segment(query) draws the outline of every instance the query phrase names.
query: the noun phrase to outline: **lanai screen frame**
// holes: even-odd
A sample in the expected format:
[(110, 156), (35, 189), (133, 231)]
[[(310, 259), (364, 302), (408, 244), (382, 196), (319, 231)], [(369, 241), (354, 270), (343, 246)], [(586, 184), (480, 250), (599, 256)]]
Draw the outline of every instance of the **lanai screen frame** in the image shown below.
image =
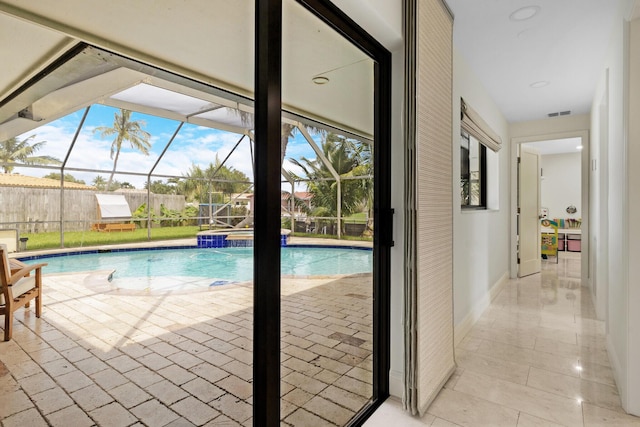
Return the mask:
[[(151, 81), (140, 82), (110, 95), (103, 95), (99, 104), (115, 108), (121, 108), (178, 122), (177, 128), (148, 172), (116, 170), (115, 175), (143, 176), (147, 178), (147, 205), (150, 205), (151, 196), (150, 185), (152, 177), (184, 179), (186, 177), (153, 173), (185, 123), (189, 123), (236, 134), (241, 136), (234, 148), (245, 138), (249, 139), (253, 154), (254, 133), (252, 124), (232, 125), (198, 117), (206, 111), (186, 115), (182, 119), (175, 112), (151, 105), (119, 100), (118, 95), (140, 85), (152, 86), (159, 90), (170, 91), (161, 85), (155, 86), (161, 81), (179, 85), (221, 100), (221, 107), (235, 109), (249, 114), (254, 113), (254, 101), (247, 97), (189, 79), (85, 43), (78, 43), (18, 91), (3, 101), (4, 105), (19, 101), (23, 98), (34, 100), (34, 95), (29, 92), (44, 92), (36, 87), (41, 84), (45, 86), (44, 90), (46, 94), (47, 76), (56, 75), (59, 80), (66, 69), (72, 67), (77, 63), (86, 73), (94, 77), (98, 73), (84, 64), (93, 65), (98, 58), (103, 62), (104, 71), (111, 71), (116, 68), (120, 67), (150, 76)], [(338, 183), (345, 179), (370, 179), (372, 176), (365, 176), (342, 178), (333, 168), (306, 128), (307, 126), (335, 133), (370, 145), (374, 143), (369, 136), (317, 121), (283, 109), (281, 120), (297, 129)], [(67, 163), (93, 104), (84, 107), (81, 103), (80, 107), (85, 109), (61, 166), (32, 165), (20, 164), (20, 168), (33, 168), (60, 171), (60, 247), (64, 248), (65, 219), (64, 200), (64, 172), (112, 173), (104, 169), (68, 167)], [(337, 185), (337, 237), (341, 239), (341, 185)], [(292, 184), (308, 181), (310, 179), (295, 179), (283, 169), (281, 170), (284, 181), (292, 185), (292, 200), (295, 196)], [(147, 220), (147, 238), (151, 241), (151, 214), (150, 209)], [(173, 91), (176, 95), (198, 99), (193, 95)], [(226, 181), (219, 179), (202, 179), (211, 182), (221, 182)], [(233, 150), (222, 163), (223, 166)]]

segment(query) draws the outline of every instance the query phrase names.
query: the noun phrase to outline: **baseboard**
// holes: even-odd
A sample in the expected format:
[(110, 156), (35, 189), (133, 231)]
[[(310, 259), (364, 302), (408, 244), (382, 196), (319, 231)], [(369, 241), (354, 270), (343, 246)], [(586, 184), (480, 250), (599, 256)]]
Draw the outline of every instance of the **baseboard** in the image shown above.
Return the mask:
[(509, 273), (507, 270), (501, 277), (489, 290), (484, 297), (477, 301), (470, 311), (459, 324), (454, 326), (454, 344), (457, 348), (459, 344), (470, 331), (477, 321), (509, 280)]
[(627, 384), (626, 383), (626, 378), (623, 373), (619, 359), (614, 345), (609, 334), (607, 334), (606, 341), (608, 355), (614, 378), (616, 385), (621, 401), (621, 405), (626, 411), (628, 406), (626, 400), (628, 394), (625, 389)]
[(389, 375), (389, 391), (390, 395), (402, 400), (404, 395), (404, 374), (400, 371), (390, 370)]

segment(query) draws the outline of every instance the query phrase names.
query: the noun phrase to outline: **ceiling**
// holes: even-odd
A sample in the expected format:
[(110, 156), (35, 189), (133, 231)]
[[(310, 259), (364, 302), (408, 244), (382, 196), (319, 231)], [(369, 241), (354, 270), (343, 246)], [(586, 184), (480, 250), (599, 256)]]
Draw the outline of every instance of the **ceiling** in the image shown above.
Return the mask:
[[(204, 110), (225, 106), (251, 113), (253, 93), (254, 21), (252, 0), (191, 0), (188, 8), (174, 0), (110, 0), (96, 13), (95, 3), (82, 0), (66, 0), (62, 2), (43, 2), (39, 0), (0, 0), (0, 50), (3, 56), (3, 71), (0, 75), (0, 140), (21, 134), (93, 103), (101, 103), (169, 118), (197, 120), (205, 126), (215, 121), (223, 129), (245, 133), (247, 124), (230, 114), (224, 114), (224, 109), (208, 112)], [(314, 121), (314, 126), (338, 129), (362, 139), (371, 139), (373, 132), (373, 61), (293, 0), (284, 0), (283, 5), (283, 108), (297, 118), (304, 117)], [(184, 95), (181, 100), (164, 98), (162, 90)], [(66, 54), (80, 44), (89, 46), (88, 50)], [(327, 77), (328, 83), (320, 85), (312, 81), (317, 76)], [(61, 62), (57, 71), (51, 72), (50, 64)], [(136, 58), (140, 63), (124, 60), (120, 57)], [(66, 55), (72, 62), (60, 61)]]
[(534, 149), (541, 155), (568, 154), (572, 154), (579, 153), (582, 148), (582, 138), (569, 138), (549, 140), (528, 143), (522, 144), (528, 147)]
[[(107, 51), (131, 57), (203, 83), (216, 86), (241, 97), (251, 97), (253, 90), (253, 0), (191, 0), (188, 8), (176, 6), (181, 3), (174, 0), (111, 0), (96, 14), (95, 3), (82, 0), (66, 0), (62, 2), (44, 2), (40, 0), (0, 0), (0, 46), (3, 56), (3, 71), (0, 75), (0, 103), (80, 41)], [(454, 46), (468, 63), (508, 121), (515, 122), (543, 119), (550, 113), (570, 111), (574, 114), (588, 114), (604, 61), (612, 30), (639, 0), (445, 0), (454, 14)], [(367, 138), (372, 135), (373, 71), (372, 62), (292, 0), (284, 0), (283, 101), (289, 111)], [(336, 4), (368, 30), (390, 50), (401, 49), (402, 25), (400, 0), (333, 0)], [(78, 105), (49, 104), (47, 120), (71, 111)], [(538, 13), (526, 20), (509, 19), (515, 11), (534, 5)], [(15, 101), (16, 107), (0, 116), (0, 122), (29, 106)], [(319, 75), (329, 77), (329, 85), (315, 85), (311, 79)], [(549, 82), (544, 87), (531, 87), (538, 82)], [(85, 94), (94, 93), (78, 87)]]
[[(549, 113), (571, 111), (571, 115), (589, 113), (598, 80), (602, 75), (607, 48), (610, 42), (613, 29), (627, 13), (632, 0), (445, 0), (454, 14), (454, 46), (473, 70), (509, 123), (545, 119)], [(538, 12), (529, 19), (519, 20), (509, 17), (516, 11), (533, 6)], [(525, 18), (527, 9), (520, 12)]]

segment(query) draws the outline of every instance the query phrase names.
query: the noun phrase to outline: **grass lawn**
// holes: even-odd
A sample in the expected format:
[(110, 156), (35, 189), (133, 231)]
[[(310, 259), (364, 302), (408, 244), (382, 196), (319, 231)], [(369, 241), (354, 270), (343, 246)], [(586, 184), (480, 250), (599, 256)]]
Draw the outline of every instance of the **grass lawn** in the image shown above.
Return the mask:
[(367, 222), (367, 213), (365, 212), (360, 212), (343, 218), (344, 223), (345, 222), (354, 223), (363, 223), (363, 224)]
[[(327, 234), (313, 233), (296, 232), (291, 234), (292, 236), (301, 237), (319, 238), (332, 239), (337, 239), (336, 235)], [(372, 237), (362, 236), (351, 236), (342, 234), (341, 240), (362, 241), (372, 241), (373, 239)]]
[[(106, 245), (148, 241), (147, 234), (147, 229), (136, 229), (135, 231), (111, 232), (85, 231), (66, 232), (64, 236), (65, 247), (70, 248)], [(22, 233), (19, 237), (28, 237), (27, 250), (55, 249), (60, 247), (60, 232), (41, 232), (39, 233)], [(151, 240), (156, 241), (186, 238), (195, 238), (196, 234), (200, 230), (198, 226), (180, 226), (174, 227), (153, 228), (151, 232)], [(312, 233), (294, 233), (295, 236), (334, 239), (338, 236)], [(342, 240), (367, 241), (371, 241), (372, 237), (350, 236), (343, 235)]]
[[(133, 231), (113, 232), (83, 231), (69, 232), (65, 232), (64, 237), (65, 248), (79, 247), (148, 241), (147, 228)], [(27, 250), (52, 249), (60, 247), (60, 232), (42, 232), (40, 233), (23, 233), (19, 237), (28, 237)], [(174, 227), (152, 228), (151, 233), (151, 240), (155, 241), (160, 240), (167, 240), (185, 238), (195, 238), (196, 234), (199, 230), (199, 226), (182, 226), (180, 227)]]

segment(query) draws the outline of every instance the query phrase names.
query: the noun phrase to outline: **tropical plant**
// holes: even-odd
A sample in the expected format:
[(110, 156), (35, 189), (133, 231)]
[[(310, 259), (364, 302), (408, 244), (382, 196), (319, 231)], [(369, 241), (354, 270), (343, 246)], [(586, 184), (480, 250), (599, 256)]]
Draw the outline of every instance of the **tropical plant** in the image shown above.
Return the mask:
[[(340, 177), (341, 193), (341, 215), (347, 216), (359, 211), (367, 199), (367, 185), (363, 184), (363, 179), (349, 179), (355, 177), (366, 176), (370, 166), (371, 156), (365, 152), (368, 145), (330, 133), (326, 136), (321, 148), (330, 165)], [(337, 195), (338, 183), (333, 176), (329, 168), (320, 158), (310, 159), (303, 157), (299, 160), (290, 158), (292, 163), (301, 168), (309, 181), (307, 185), (309, 191), (312, 195), (312, 203), (313, 209), (310, 213), (316, 216), (333, 217), (337, 216), (338, 199)], [(288, 172), (297, 179), (304, 179), (292, 173)]]
[[(64, 174), (64, 180), (65, 182), (69, 182), (81, 184), (86, 184), (84, 180), (78, 179), (73, 176), (74, 175), (68, 174)], [(61, 173), (49, 173), (42, 178), (44, 178), (57, 180), (59, 181), (61, 177)]]
[(103, 176), (98, 175), (93, 179), (92, 184), (95, 187), (99, 190), (106, 190), (107, 186), (107, 183)]
[(214, 163), (210, 163), (205, 170), (193, 163), (186, 175), (186, 179), (182, 180), (179, 185), (178, 193), (184, 195), (190, 201), (197, 201), (201, 203), (209, 203), (210, 200), (215, 203), (219, 203), (224, 201), (226, 196), (247, 190), (250, 185), (248, 177), (242, 172), (232, 167), (222, 165), (217, 155)]
[(113, 180), (107, 188), (107, 181), (101, 176), (96, 176), (92, 181), (92, 185), (101, 191), (115, 191), (121, 188), (135, 189), (135, 186), (127, 182), (121, 182), (117, 180)]
[(167, 208), (164, 204), (160, 204), (160, 210), (161, 216), (159, 217), (161, 226), (169, 226), (173, 227), (179, 225), (181, 218), (181, 213), (180, 211)]
[(128, 182), (124, 181), (126, 182), (118, 183), (119, 184), (118, 188), (127, 189), (135, 189), (136, 187), (132, 184)]
[[(147, 228), (147, 222), (149, 219), (149, 212), (147, 208), (147, 204), (143, 203), (132, 213), (132, 217), (134, 221), (138, 222), (141, 228)], [(157, 224), (160, 220), (152, 207), (151, 209), (150, 217), (152, 222)]]
[(195, 205), (187, 204), (183, 209), (181, 214), (183, 218), (183, 225), (197, 225), (196, 217), (198, 216), (198, 207), (194, 206)]
[(149, 140), (151, 135), (143, 129), (145, 122), (141, 120), (131, 120), (131, 111), (122, 109), (114, 113), (114, 121), (112, 127), (101, 126), (96, 128), (93, 132), (99, 134), (103, 138), (116, 135), (111, 145), (110, 152), (110, 158), (114, 160), (112, 171), (105, 188), (110, 189), (117, 166), (118, 159), (124, 142), (128, 141), (132, 149), (137, 150), (148, 156), (151, 143)]
[(229, 222), (233, 226), (235, 226), (241, 223), (247, 216), (247, 208), (244, 206), (235, 206), (231, 208), (230, 216), (232, 217)]
[[(289, 139), (294, 137), (298, 133), (298, 129), (295, 125), (284, 122), (281, 125), (281, 166), (283, 165), (289, 140)], [(234, 109), (233, 112), (239, 116), (243, 125), (250, 127), (254, 127), (254, 118), (253, 114)], [(323, 129), (311, 126), (306, 126), (306, 129), (312, 132), (324, 136), (327, 132)]]
[(39, 156), (33, 155), (46, 144), (46, 141), (35, 142), (31, 141), (37, 136), (34, 134), (23, 140), (19, 141), (16, 137), (10, 138), (0, 143), (0, 162), (4, 173), (12, 173), (15, 164), (40, 165), (59, 165), (63, 162), (51, 156)]
[(150, 186), (146, 181), (144, 185), (144, 189), (150, 188), (150, 192), (157, 194), (176, 194), (177, 186), (175, 183), (169, 182), (165, 182), (161, 180), (150, 181)]
[(372, 144), (364, 143), (358, 146), (357, 155), (359, 158), (358, 165), (354, 170), (354, 176), (361, 176), (366, 177), (359, 181), (364, 194), (364, 206), (366, 207), (367, 215), (367, 222), (365, 234), (369, 234), (373, 232), (374, 184), (373, 176), (374, 172), (373, 155), (373, 148)]

